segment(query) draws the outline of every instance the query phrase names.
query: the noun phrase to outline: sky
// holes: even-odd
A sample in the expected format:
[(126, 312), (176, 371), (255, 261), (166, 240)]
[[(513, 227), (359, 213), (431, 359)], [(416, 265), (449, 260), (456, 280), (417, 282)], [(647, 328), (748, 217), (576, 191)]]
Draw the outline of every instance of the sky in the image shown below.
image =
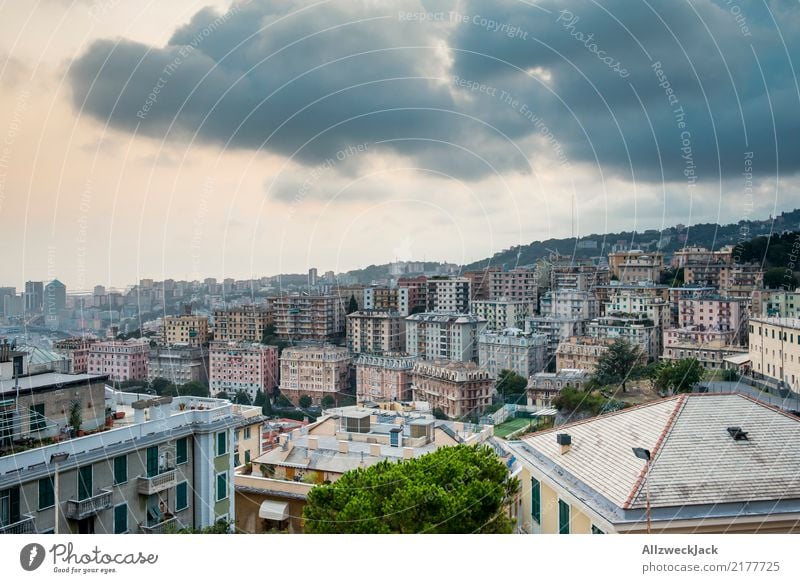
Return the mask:
[(0, 286), (58, 277), (72, 290), (131, 284), (141, 279), (247, 278), (317, 269), (337, 272), (397, 260), (475, 261), (511, 246), (554, 237), (762, 218), (797, 207), (800, 163), (800, 5), (794, 0), (596, 0), (266, 1), (0, 0), (0, 242), (6, 250), (0, 271)]

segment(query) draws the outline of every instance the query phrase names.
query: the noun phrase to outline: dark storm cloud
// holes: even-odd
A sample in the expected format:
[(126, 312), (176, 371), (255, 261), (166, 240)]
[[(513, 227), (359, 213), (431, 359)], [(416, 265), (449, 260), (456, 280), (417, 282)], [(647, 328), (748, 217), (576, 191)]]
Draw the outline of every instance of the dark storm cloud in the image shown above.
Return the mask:
[[(794, 66), (800, 40), (800, 8), (793, 2), (708, 1), (624, 0), (549, 2), (544, 3), (428, 0), (423, 4), (333, 2), (305, 9), (307, 2), (254, 2), (236, 5), (225, 15), (202, 9), (162, 47), (106, 40), (95, 43), (70, 69), (75, 106), (110, 125), (161, 139), (196, 139), (233, 148), (264, 149), (290, 156), (313, 168), (353, 144), (369, 144), (369, 153), (387, 151), (409, 156), (414, 164), (468, 180), (507, 169), (526, 171), (544, 155), (577, 163), (599, 161), (602, 172), (643, 180), (698, 181), (712, 182), (741, 173), (745, 152), (753, 151), (753, 170), (759, 174), (792, 173), (800, 169), (800, 111)], [(471, 91), (452, 83), (453, 76), (486, 84), (486, 91)], [(446, 68), (433, 48), (437, 43), (449, 46), (452, 64)], [(409, 20), (398, 14), (422, 12), (423, 17)]]

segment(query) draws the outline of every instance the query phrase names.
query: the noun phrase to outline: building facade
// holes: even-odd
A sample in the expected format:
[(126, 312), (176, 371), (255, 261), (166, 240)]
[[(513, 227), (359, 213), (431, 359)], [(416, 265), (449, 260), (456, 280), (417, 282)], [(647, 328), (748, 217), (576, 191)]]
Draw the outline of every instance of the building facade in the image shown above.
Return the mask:
[(209, 386), (212, 396), (224, 392), (231, 397), (241, 390), (253, 401), (259, 391), (269, 395), (278, 384), (278, 347), (248, 342), (216, 342), (210, 344), (209, 355)]
[(181, 344), (196, 347), (208, 344), (208, 318), (205, 316), (185, 314), (177, 316), (168, 316), (164, 318), (164, 342), (168, 345)]
[(380, 354), (390, 352), (405, 352), (406, 338), (406, 324), (405, 319), (398, 311), (382, 310), (360, 310), (346, 316), (347, 342), (348, 347), (353, 354)]
[(580, 391), (589, 379), (589, 372), (579, 369), (563, 369), (555, 373), (539, 372), (530, 377), (526, 389), (527, 401), (529, 406), (540, 408), (552, 408), (554, 400), (564, 388), (570, 387)]
[(426, 362), (416, 362), (412, 370), (412, 386), (413, 400), (427, 402), (431, 410), (439, 410), (450, 419), (479, 416), (491, 403), (494, 390), (494, 381), (487, 370), (480, 368), (473, 362), (448, 362), (442, 361)]
[(280, 392), (295, 405), (299, 405), (300, 398), (305, 395), (311, 398), (312, 404), (323, 405), (323, 400), (329, 401), (328, 396), (337, 404), (346, 393), (349, 387), (351, 357), (347, 348), (329, 345), (295, 347), (284, 349), (280, 357)]
[(544, 369), (547, 351), (548, 339), (546, 335), (526, 333), (517, 328), (510, 328), (497, 332), (484, 331), (479, 337), (479, 366), (487, 370), (492, 378), (497, 379), (502, 370), (511, 370), (525, 378)]
[(749, 325), (749, 348), (752, 370), (755, 376), (765, 377), (773, 380), (795, 393), (800, 393), (800, 320), (793, 318), (762, 318), (752, 318)]
[(53, 350), (66, 356), (70, 362), (69, 374), (82, 374), (88, 372), (88, 365), (90, 349), (97, 341), (96, 339), (86, 338), (71, 338), (60, 340), (53, 343)]
[(419, 313), (409, 316), (406, 320), (406, 349), (409, 354), (427, 360), (477, 361), (478, 355), (478, 338), (480, 334), (486, 327), (486, 321), (473, 315), (461, 314)]
[(582, 337), (572, 337), (559, 344), (556, 353), (556, 372), (565, 369), (579, 369), (584, 370), (591, 374), (595, 372), (602, 356), (608, 351), (608, 347), (614, 342), (610, 339), (600, 339), (587, 336)]
[(265, 328), (272, 323), (272, 313), (266, 306), (249, 305), (216, 310), (214, 312), (214, 340), (228, 342), (258, 342), (262, 340)]
[(395, 355), (361, 355), (355, 360), (356, 378), (356, 395), (358, 403), (376, 402), (410, 401), (412, 396), (411, 385), (411, 370), (418, 359), (402, 354)]
[(282, 338), (289, 340), (307, 340), (324, 341), (345, 335), (345, 302), (343, 298), (337, 295), (320, 295), (316, 296), (281, 296), (274, 301), (276, 334)]
[(452, 278), (432, 278), (427, 280), (427, 311), (437, 313), (469, 313), (471, 294), (471, 279), (463, 277)]
[(525, 321), (536, 312), (536, 306), (535, 302), (508, 300), (473, 300), (471, 304), (471, 312), (478, 317), (487, 321), (487, 330), (498, 331), (510, 328), (524, 329)]
[(134, 339), (125, 341), (117, 341), (99, 342), (92, 345), (88, 356), (87, 373), (95, 375), (108, 375), (110, 380), (117, 382), (122, 382), (132, 380), (144, 380), (148, 379), (149, 343)]
[(166, 379), (177, 386), (190, 382), (199, 382), (208, 386), (209, 378), (208, 349), (202, 346), (193, 346), (186, 344), (174, 344), (166, 347), (156, 347), (150, 351), (148, 363), (148, 381), (150, 382), (157, 378)]

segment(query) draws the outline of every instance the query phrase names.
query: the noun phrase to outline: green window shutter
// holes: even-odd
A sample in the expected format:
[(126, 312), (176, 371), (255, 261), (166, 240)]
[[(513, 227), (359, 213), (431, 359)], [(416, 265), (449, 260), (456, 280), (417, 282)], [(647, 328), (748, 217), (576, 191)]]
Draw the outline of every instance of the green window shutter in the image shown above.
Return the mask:
[(222, 473), (217, 475), (217, 501), (225, 499), (228, 495), (227, 488), (227, 473)]
[(239, 453), (238, 452), (234, 454), (234, 467), (238, 467), (240, 465), (239, 461), (240, 461), (239, 457)]
[(227, 451), (227, 437), (226, 432), (221, 432), (217, 434), (217, 456), (225, 455)]
[(41, 479), (38, 482), (38, 509), (40, 510), (54, 506), (55, 502), (54, 497), (54, 483), (52, 475)]
[(245, 463), (250, 463), (251, 458), (249, 450), (245, 450)]
[(186, 437), (178, 439), (176, 443), (176, 464), (182, 464), (188, 462), (188, 441)]
[(541, 482), (534, 478), (531, 478), (531, 514), (534, 521), (541, 524)]
[(30, 406), (30, 430), (35, 431), (43, 429), (46, 427), (46, 420), (44, 416), (45, 412), (45, 406), (43, 403)]
[(559, 511), (559, 534), (570, 534), (570, 508), (568, 504), (560, 499), (558, 503)]
[(147, 477), (153, 477), (158, 475), (158, 446), (152, 446), (147, 448), (146, 453), (146, 465)]
[(188, 482), (183, 482), (176, 485), (176, 511), (184, 509), (188, 507)]
[(78, 500), (84, 500), (90, 498), (92, 495), (93, 490), (92, 477), (92, 465), (84, 466), (78, 469)]
[(114, 524), (113, 526), (115, 535), (127, 532), (128, 528), (127, 521), (128, 523), (128, 509), (127, 504), (124, 503), (114, 507)]
[(124, 455), (114, 458), (114, 485), (118, 485), (127, 482), (127, 456)]
[(593, 524), (591, 528), (591, 533), (594, 534), (605, 534), (605, 532)]

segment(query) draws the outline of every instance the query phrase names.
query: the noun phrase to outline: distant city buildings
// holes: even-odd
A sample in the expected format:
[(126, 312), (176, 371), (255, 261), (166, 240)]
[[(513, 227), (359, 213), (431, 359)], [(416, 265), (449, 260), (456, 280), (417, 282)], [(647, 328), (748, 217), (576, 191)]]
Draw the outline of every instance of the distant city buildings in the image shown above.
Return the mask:
[(660, 273), (664, 270), (663, 254), (658, 252), (654, 253), (647, 253), (641, 250), (615, 251), (608, 254), (609, 267), (612, 279), (616, 279), (623, 283), (636, 283), (645, 281), (658, 282), (660, 278)]

